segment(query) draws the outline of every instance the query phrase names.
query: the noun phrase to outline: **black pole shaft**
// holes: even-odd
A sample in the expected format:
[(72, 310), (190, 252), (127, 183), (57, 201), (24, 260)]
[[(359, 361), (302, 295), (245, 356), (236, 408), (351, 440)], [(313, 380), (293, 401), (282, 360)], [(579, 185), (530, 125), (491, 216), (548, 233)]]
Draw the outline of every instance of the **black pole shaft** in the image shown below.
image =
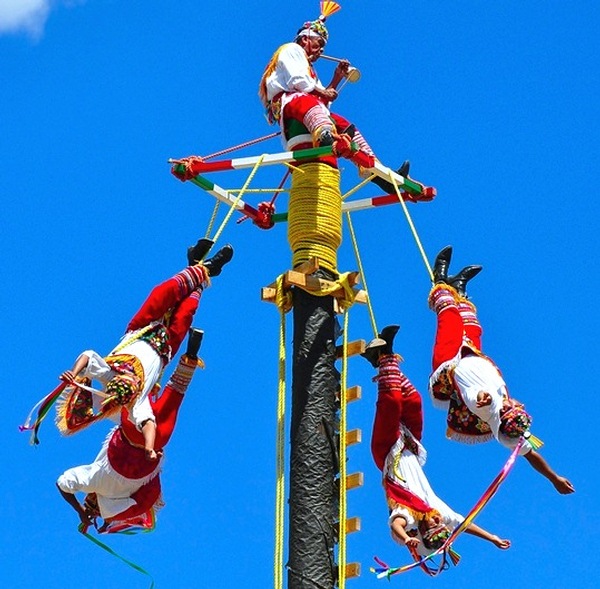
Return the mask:
[[(293, 294), (293, 314), (294, 322), (293, 355), (290, 480), (289, 519), (290, 525), (289, 544), (288, 589), (331, 589), (336, 582), (334, 555), (336, 509), (338, 504), (335, 481), (337, 470), (335, 434), (336, 394), (338, 386), (338, 375), (335, 365), (335, 317), (332, 297), (318, 297), (296, 288)], [(319, 269), (321, 277), (331, 279), (335, 277)]]

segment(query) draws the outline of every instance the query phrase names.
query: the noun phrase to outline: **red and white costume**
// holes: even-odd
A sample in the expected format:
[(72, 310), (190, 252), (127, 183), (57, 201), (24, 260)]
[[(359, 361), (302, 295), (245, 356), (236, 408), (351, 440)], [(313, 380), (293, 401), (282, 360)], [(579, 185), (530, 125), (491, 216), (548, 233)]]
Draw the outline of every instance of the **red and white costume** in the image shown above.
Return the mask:
[[(143, 436), (130, 421), (127, 408), (122, 408), (121, 424), (112, 430), (98, 455), (92, 464), (80, 466), (69, 469), (58, 478), (57, 484), (62, 491), (72, 494), (78, 492), (95, 493), (98, 507), (101, 517), (108, 522), (127, 519), (144, 514), (160, 504), (161, 490), (159, 475), (163, 458), (157, 461), (146, 460)], [(196, 367), (197, 362), (183, 356), (159, 399), (149, 401), (157, 422), (155, 448), (157, 452), (166, 446), (174, 430), (179, 409)]]
[(141, 391), (130, 409), (128, 418), (139, 430), (145, 421), (155, 419), (148, 397), (159, 380), (164, 368), (176, 353), (187, 334), (199, 304), (201, 293), (208, 280), (206, 270), (200, 265), (188, 267), (174, 276), (155, 287), (141, 307), (128, 324), (126, 333), (117, 347), (105, 359), (91, 349), (82, 353), (89, 358), (86, 368), (78, 376), (96, 380), (105, 385), (120, 372), (132, 371), (141, 379)]
[[(463, 517), (455, 512), (436, 495), (430, 485), (422, 468), (426, 461), (427, 453), (421, 442), (423, 423), (421, 396), (405, 375), (400, 371), (397, 355), (381, 355), (379, 362), (378, 383), (378, 399), (371, 443), (372, 454), (376, 464), (383, 473), (383, 483), (390, 512), (389, 521), (390, 525), (395, 518), (401, 516), (407, 521), (406, 531), (422, 539), (418, 527), (418, 522), (428, 515), (438, 512), (446, 526), (451, 530), (463, 521)], [(420, 541), (418, 551), (424, 556), (430, 553)]]
[[(284, 148), (288, 150), (305, 149), (313, 146), (313, 133), (324, 126), (334, 126), (338, 133), (344, 131), (351, 123), (340, 115), (330, 112), (329, 107), (320, 97), (313, 93), (316, 88), (323, 90), (324, 86), (319, 79), (303, 48), (295, 42), (282, 45), (275, 53), (262, 79), (260, 94), (268, 113), (269, 121), (281, 123)], [(372, 150), (360, 133), (356, 131), (353, 139), (362, 151), (369, 155), (374, 155)]]
[[(475, 306), (453, 288), (445, 284), (437, 284), (429, 295), (430, 307), (437, 313), (437, 328), (433, 352), (433, 372), (430, 378), (429, 388), (434, 406), (448, 410), (448, 438), (467, 443), (485, 442), (495, 437), (501, 443), (512, 450), (520, 439), (507, 437), (500, 432), (500, 413), (505, 399), (509, 398), (505, 381), (495, 363), (481, 352), (482, 329), (477, 317)], [(477, 408), (477, 394), (482, 391), (491, 394), (491, 404)], [(519, 454), (525, 454), (532, 449), (530, 442), (525, 441)]]

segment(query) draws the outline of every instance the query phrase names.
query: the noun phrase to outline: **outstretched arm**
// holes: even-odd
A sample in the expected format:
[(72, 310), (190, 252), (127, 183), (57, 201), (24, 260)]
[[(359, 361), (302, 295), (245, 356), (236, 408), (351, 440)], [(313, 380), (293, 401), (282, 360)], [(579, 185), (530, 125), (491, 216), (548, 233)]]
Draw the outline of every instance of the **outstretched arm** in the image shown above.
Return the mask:
[(490, 533), (486, 530), (480, 527), (473, 523), (471, 523), (465, 530), (465, 532), (482, 539), (488, 541), (492, 543), (499, 548), (504, 550), (510, 548), (511, 544), (510, 540), (506, 539), (502, 539), (497, 536)]
[(557, 474), (550, 466), (546, 460), (542, 457), (540, 453), (534, 450), (532, 450), (525, 455), (525, 457), (531, 466), (551, 482), (560, 494), (570, 494), (576, 491), (570, 481), (564, 477)]
[(89, 361), (89, 357), (85, 354), (81, 354), (77, 359), (72, 369), (64, 372), (59, 376), (59, 379), (66, 382), (72, 382), (86, 367)]
[(391, 533), (393, 538), (403, 544), (407, 546), (411, 546), (416, 547), (421, 541), (416, 537), (412, 537), (407, 534), (405, 529), (407, 524), (406, 518), (399, 516), (392, 521), (391, 528)]
[(75, 510), (78, 515), (81, 522), (84, 526), (89, 526), (93, 524), (93, 517), (79, 502), (74, 494), (62, 490), (58, 484), (56, 486), (64, 500)]

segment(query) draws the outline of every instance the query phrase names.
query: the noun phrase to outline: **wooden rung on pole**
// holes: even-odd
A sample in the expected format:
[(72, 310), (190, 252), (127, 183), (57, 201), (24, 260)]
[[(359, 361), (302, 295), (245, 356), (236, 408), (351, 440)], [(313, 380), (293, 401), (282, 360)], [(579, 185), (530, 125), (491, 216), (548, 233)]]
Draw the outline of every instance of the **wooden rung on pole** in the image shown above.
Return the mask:
[[(364, 353), (366, 346), (366, 341), (361, 339), (348, 343), (347, 348), (347, 357), (358, 355)], [(343, 346), (336, 346), (336, 355), (337, 359), (341, 359), (343, 356)]]
[(356, 488), (364, 486), (364, 473), (360, 472), (350, 474), (346, 478), (346, 490), (350, 490)]
[(348, 403), (354, 401), (362, 399), (362, 389), (360, 385), (356, 385), (346, 389), (346, 400)]
[[(360, 531), (361, 527), (361, 521), (360, 517), (352, 517), (346, 519), (346, 523), (345, 528), (347, 534)], [(334, 523), (334, 527), (337, 533), (339, 534), (339, 521)]]
[(345, 567), (345, 575), (346, 579), (355, 578), (360, 576), (361, 572), (361, 567), (360, 563), (355, 562), (353, 563), (347, 563)]
[(348, 446), (356, 444), (362, 442), (362, 429), (354, 429), (346, 432), (346, 445)]

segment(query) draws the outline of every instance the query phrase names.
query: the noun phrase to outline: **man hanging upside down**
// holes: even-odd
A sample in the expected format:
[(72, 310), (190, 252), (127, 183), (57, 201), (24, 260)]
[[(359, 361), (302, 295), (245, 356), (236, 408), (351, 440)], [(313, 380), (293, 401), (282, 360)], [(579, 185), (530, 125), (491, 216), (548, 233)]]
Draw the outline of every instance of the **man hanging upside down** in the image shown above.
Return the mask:
[[(173, 433), (179, 409), (198, 363), (198, 352), (204, 332), (191, 328), (186, 353), (182, 355), (176, 368), (160, 397), (149, 401), (156, 421), (155, 450), (159, 459), (151, 462), (147, 458), (144, 438), (131, 421), (128, 408), (122, 407), (120, 425), (112, 430), (96, 459), (92, 464), (70, 468), (57, 479), (57, 486), (62, 496), (74, 509), (85, 527), (94, 523), (98, 516), (104, 520), (103, 526), (99, 528), (100, 532), (118, 531), (134, 524), (150, 527), (153, 520), (153, 510), (161, 505), (161, 493), (160, 478), (163, 450)], [(75, 496), (78, 491), (88, 494), (82, 505)]]
[[(377, 466), (383, 473), (383, 483), (390, 513), (389, 523), (393, 539), (423, 557), (439, 548), (464, 518), (456, 513), (435, 494), (426, 477), (423, 468), (427, 454), (421, 443), (423, 424), (421, 395), (399, 368), (400, 357), (393, 353), (392, 345), (399, 326), (388, 326), (368, 345), (364, 355), (377, 370), (378, 396), (371, 443), (372, 454)], [(502, 550), (510, 547), (510, 540), (502, 539), (471, 523), (464, 531), (490, 542)]]
[[(322, 54), (329, 35), (324, 23), (326, 18), (322, 14), (317, 20), (304, 23), (297, 32), (295, 40), (279, 47), (266, 67), (259, 86), (259, 95), (264, 106), (270, 123), (277, 122), (281, 125), (285, 148), (291, 151), (313, 147), (333, 145), (335, 154), (351, 159), (359, 166), (372, 167), (375, 154), (361, 133), (347, 119), (329, 110), (330, 103), (338, 97), (337, 86), (348, 74), (350, 63), (343, 59), (335, 69), (330, 85), (324, 88), (313, 66)], [(390, 195), (396, 193), (392, 184), (379, 177), (375, 177), (371, 180)], [(406, 160), (396, 173), (408, 178), (410, 164)], [(360, 150), (354, 154), (350, 145), (353, 140)]]
[(494, 438), (507, 447), (514, 449), (521, 438), (525, 438), (520, 452), (533, 467), (551, 482), (560, 494), (572, 494), (575, 489), (569, 480), (557, 474), (535, 448), (537, 442), (530, 432), (531, 417), (525, 410), (524, 405), (511, 397), (499, 370), (491, 359), (484, 355), (481, 350), (482, 329), (478, 320), (475, 306), (467, 299), (466, 288), (467, 282), (481, 271), (482, 266), (467, 266), (454, 276), (447, 276), (453, 248), (447, 246), (436, 257), (433, 271), (435, 284), (429, 295), (429, 306), (437, 315), (437, 329), (433, 351), (433, 372), (430, 378), (430, 392), (435, 406), (448, 410), (448, 437), (463, 442), (484, 442)]
[[(143, 446), (149, 460), (157, 460), (157, 454), (154, 447), (156, 431), (155, 419), (148, 397), (159, 380), (163, 370), (178, 350), (190, 327), (204, 288), (209, 284), (210, 278), (219, 275), (222, 268), (233, 257), (233, 250), (229, 244), (217, 252), (214, 257), (202, 263), (195, 263), (204, 257), (213, 243), (208, 240), (201, 240), (188, 251), (189, 266), (171, 278), (154, 288), (145, 302), (129, 323), (125, 334), (119, 345), (105, 358), (92, 350), (84, 351), (77, 359), (72, 369), (61, 374), (60, 379), (74, 385), (59, 409), (58, 427), (64, 433), (75, 433), (98, 419), (117, 412), (121, 406), (128, 406), (128, 418), (143, 435)], [(92, 392), (84, 388), (94, 379), (105, 385), (103, 393), (105, 397), (100, 411), (94, 413)]]

